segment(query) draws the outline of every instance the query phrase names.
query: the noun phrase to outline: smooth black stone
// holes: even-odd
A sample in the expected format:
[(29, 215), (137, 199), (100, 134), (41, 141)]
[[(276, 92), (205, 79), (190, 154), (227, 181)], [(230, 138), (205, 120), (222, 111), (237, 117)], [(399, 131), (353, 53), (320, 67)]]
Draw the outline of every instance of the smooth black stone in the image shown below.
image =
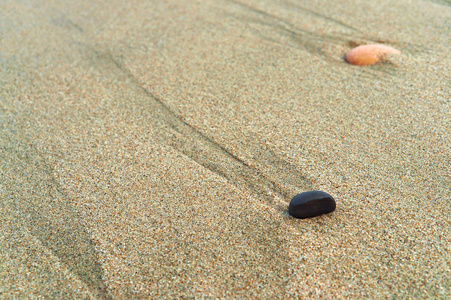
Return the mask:
[(297, 195), (290, 201), (289, 208), (289, 214), (294, 217), (303, 219), (317, 216), (334, 211), (336, 207), (336, 203), (332, 196), (324, 192), (320, 191), (308, 191)]

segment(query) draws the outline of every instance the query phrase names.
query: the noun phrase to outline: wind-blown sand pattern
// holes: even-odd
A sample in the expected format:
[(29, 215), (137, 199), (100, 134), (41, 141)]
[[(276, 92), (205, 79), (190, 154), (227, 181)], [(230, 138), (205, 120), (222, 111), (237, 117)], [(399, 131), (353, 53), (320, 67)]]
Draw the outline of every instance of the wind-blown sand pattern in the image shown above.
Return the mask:
[[(451, 294), (451, 93), (448, 74), (451, 67), (449, 28), (451, 9), (449, 1), (373, 1), (177, 1), (0, 1), (0, 271), (0, 298), (79, 298), (104, 299), (209, 297), (216, 298), (355, 298), (450, 298)], [(338, 202), (336, 212), (303, 221), (287, 215), (287, 206), (294, 194), (315, 189), (326, 191)], [(355, 46), (374, 43), (392, 46), (403, 53), (373, 66), (356, 67), (344, 62), (344, 55)]]

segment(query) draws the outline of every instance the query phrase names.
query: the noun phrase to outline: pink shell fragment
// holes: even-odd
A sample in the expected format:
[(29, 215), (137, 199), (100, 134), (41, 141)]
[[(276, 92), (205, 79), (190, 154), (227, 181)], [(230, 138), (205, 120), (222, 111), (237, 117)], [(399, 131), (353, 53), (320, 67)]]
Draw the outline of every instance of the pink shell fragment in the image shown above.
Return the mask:
[(377, 63), (382, 59), (387, 56), (393, 54), (399, 54), (402, 52), (398, 50), (389, 46), (384, 45), (380, 44), (370, 44), (368, 45), (362, 45), (355, 48), (351, 50), (346, 54), (345, 59), (347, 62), (353, 65), (365, 66), (368, 65), (373, 65)]

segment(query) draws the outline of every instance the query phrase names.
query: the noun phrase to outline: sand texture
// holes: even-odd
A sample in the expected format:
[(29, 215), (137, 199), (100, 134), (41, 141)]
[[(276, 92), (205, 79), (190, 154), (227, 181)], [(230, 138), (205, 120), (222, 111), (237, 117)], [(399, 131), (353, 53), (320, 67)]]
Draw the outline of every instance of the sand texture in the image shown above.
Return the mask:
[[(0, 0), (0, 299), (176, 299), (180, 298), (211, 299), (449, 299), (451, 295), (451, 8), (450, 0), (314, 1), (206, 0), (124, 1), (81, 0), (75, 1)], [(293, 196), (307, 190), (322, 190), (332, 195), (338, 204), (335, 212), (311, 219), (299, 220), (287, 215), (287, 205)], [(372, 66), (354, 66), (344, 62), (344, 55), (355, 46), (376, 43), (390, 46), (403, 52)]]

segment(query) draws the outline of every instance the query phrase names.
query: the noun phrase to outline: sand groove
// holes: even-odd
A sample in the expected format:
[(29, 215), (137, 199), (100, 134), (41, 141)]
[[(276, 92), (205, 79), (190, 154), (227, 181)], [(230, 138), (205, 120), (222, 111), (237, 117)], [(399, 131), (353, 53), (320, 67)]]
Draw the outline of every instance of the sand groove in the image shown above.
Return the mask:
[[(254, 161), (270, 170), (265, 173), (251, 163), (240, 158), (238, 154), (232, 152), (189, 124), (173, 112), (164, 102), (149, 91), (135, 78), (131, 72), (109, 53), (98, 53), (98, 59), (103, 60), (102, 65), (114, 66), (115, 70), (110, 72), (115, 73), (121, 72), (123, 78), (127, 81), (127, 85), (136, 92), (142, 93), (145, 98), (149, 99), (151, 108), (144, 108), (155, 117), (163, 121), (159, 139), (164, 144), (168, 144), (204, 167), (224, 178), (237, 187), (244, 189), (270, 204), (274, 207), (282, 201), (288, 202), (295, 192), (311, 188), (311, 183), (300, 171), (297, 167), (279, 157), (269, 149), (264, 149), (255, 145), (248, 145), (255, 149), (256, 155)], [(277, 206), (278, 211), (287, 209)]]
[(74, 274), (90, 288), (93, 294), (102, 299), (110, 299), (105, 282), (103, 280), (103, 270), (97, 258), (97, 254), (89, 234), (83, 226), (82, 222), (54, 177), (52, 168), (42, 159), (40, 155), (30, 142), (24, 140), (20, 137), (8, 135), (5, 130), (0, 136), (0, 144), (6, 145), (0, 148), (0, 152), (2, 159), (1, 169), (11, 172), (2, 175), (2, 177), (13, 177), (10, 182), (15, 182), (15, 186), (9, 188), (10, 194), (4, 198), (4, 204), (10, 206), (15, 215), (20, 219), (19, 223), (27, 227), (30, 233), (65, 264), (67, 265), (68, 271)]

